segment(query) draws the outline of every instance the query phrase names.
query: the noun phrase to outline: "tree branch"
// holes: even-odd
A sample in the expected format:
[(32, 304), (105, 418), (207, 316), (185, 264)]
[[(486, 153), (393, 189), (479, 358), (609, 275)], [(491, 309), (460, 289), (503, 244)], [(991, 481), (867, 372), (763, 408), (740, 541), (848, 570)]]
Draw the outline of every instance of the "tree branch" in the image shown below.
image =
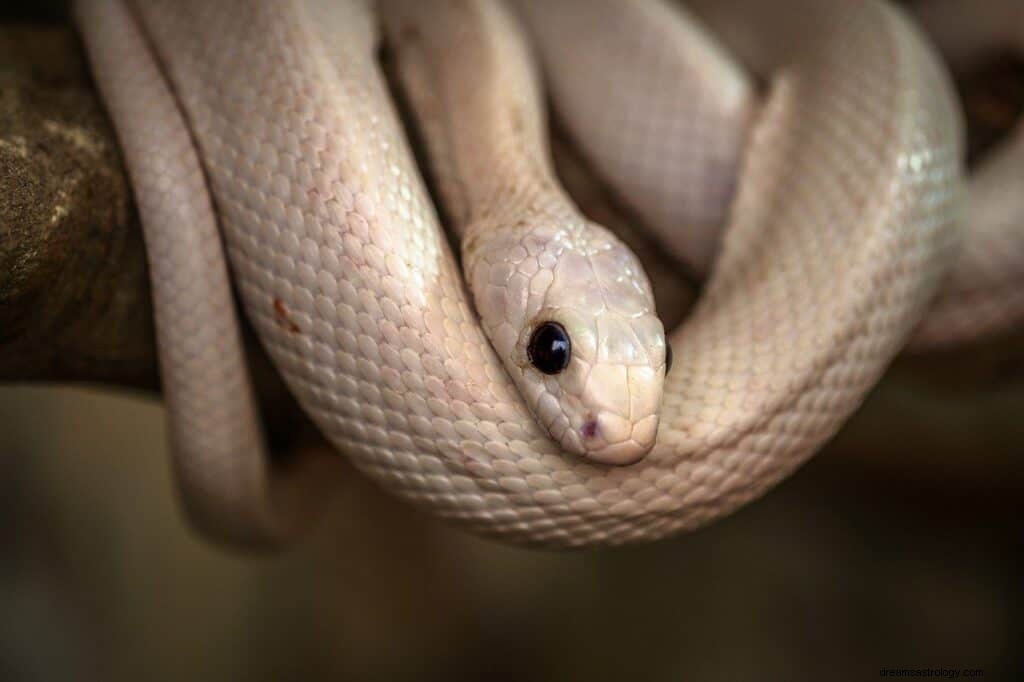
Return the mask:
[(147, 275), (141, 235), (121, 157), (112, 130), (93, 87), (78, 42), (69, 28), (5, 28), (0, 32), (0, 126), (0, 274), (0, 379), (88, 380), (151, 388), (157, 385), (156, 359)]

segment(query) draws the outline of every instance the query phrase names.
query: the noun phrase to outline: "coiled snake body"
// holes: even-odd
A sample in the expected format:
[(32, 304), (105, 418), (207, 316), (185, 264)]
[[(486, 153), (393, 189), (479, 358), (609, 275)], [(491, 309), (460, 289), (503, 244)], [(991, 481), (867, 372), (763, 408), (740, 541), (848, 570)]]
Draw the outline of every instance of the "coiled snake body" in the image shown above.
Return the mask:
[[(594, 333), (593, 358), (631, 357), (663, 388), (656, 439), (646, 456), (624, 467), (605, 464), (597, 450), (563, 451), (531, 390), (540, 376), (514, 377), (493, 329), (489, 340), (480, 321), (493, 311), (471, 281), (475, 304), (425, 189), (376, 61), (375, 8), (365, 1), (80, 0), (75, 11), (102, 92), (118, 129), (145, 229), (177, 475), (192, 518), (215, 537), (260, 545), (283, 540), (309, 518), (328, 483), (329, 457), (306, 458), (283, 472), (268, 465), (242, 355), (224, 253), (248, 317), (294, 395), (330, 441), (361, 469), (397, 495), (489, 535), (550, 546), (584, 546), (654, 539), (713, 520), (764, 492), (810, 456), (840, 425), (915, 331), (961, 243), (961, 132), (947, 77), (918, 31), (901, 12), (879, 2), (787, 2), (809, 27), (784, 44), (768, 30), (751, 47), (771, 85), (759, 103), (751, 81), (688, 15), (653, 0), (616, 3), (622, 21), (598, 21), (600, 3), (552, 3), (516, 2), (534, 35), (556, 106), (598, 169), (636, 208), (680, 260), (709, 276), (697, 309), (668, 337), (676, 362), (666, 377), (657, 328), (640, 344), (651, 356), (626, 348), (617, 327)], [(419, 116), (446, 211), (457, 224), (469, 214), (512, 221), (564, 200), (547, 164), (534, 72), (515, 15), (496, 0), (439, 3), (417, 19), (416, 3), (395, 0), (380, 7), (413, 108)], [(513, 241), (484, 283), (558, 281), (542, 246)], [(626, 402), (611, 378), (601, 404), (646, 414), (629, 387)], [(632, 263), (625, 257), (587, 271), (616, 281)], [(561, 427), (586, 436), (600, 426), (567, 416)], [(568, 50), (571, 21), (595, 49)], [(606, 428), (643, 441), (642, 428), (611, 421)], [(601, 62), (575, 78), (569, 71), (589, 58)], [(597, 76), (621, 79), (622, 88), (603, 88)], [(522, 351), (521, 321), (509, 346)]]

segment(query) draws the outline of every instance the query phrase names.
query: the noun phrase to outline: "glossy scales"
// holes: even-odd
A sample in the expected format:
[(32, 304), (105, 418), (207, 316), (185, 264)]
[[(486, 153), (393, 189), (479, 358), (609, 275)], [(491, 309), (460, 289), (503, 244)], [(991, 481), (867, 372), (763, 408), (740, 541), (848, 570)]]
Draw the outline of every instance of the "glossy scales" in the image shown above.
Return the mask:
[[(707, 523), (764, 492), (813, 454), (852, 412), (920, 320), (956, 250), (961, 192), (959, 124), (946, 75), (905, 16), (877, 2), (805, 3), (817, 29), (804, 33), (770, 69), (773, 83), (749, 135), (719, 255), (696, 311), (671, 336), (676, 364), (667, 378), (657, 444), (644, 460), (627, 467), (596, 466), (558, 448), (537, 423), (482, 331), (464, 282), (414, 164), (374, 58), (373, 16), (361, 2), (139, 1), (136, 12), (188, 121), (247, 315), (299, 402), (341, 453), (391, 491), (440, 516), (512, 541), (557, 546), (605, 545), (650, 540)], [(97, 67), (100, 80), (123, 78), (134, 59)], [(102, 2), (80, 2), (79, 15), (90, 18)], [(203, 434), (181, 432), (176, 442), (199, 442)], [(144, 212), (144, 221), (161, 223), (161, 214)], [(258, 454), (249, 453), (243, 466), (259, 465)], [(250, 516), (243, 504), (234, 511), (241, 521)], [(153, 229), (179, 230), (184, 226), (166, 223)], [(201, 191), (181, 200), (206, 201)]]

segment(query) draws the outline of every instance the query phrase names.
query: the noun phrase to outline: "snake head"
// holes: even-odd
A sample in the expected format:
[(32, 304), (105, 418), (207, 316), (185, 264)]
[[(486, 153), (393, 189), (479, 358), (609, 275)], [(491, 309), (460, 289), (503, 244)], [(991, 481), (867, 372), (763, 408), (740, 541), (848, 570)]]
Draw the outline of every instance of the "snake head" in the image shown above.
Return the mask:
[(472, 263), (467, 263), (471, 288), (484, 329), (537, 422), (564, 450), (603, 464), (627, 465), (639, 460), (653, 447), (657, 433), (667, 357), (663, 325), (654, 312), (651, 288), (633, 252), (604, 228), (588, 223), (585, 241), (563, 232), (538, 229), (510, 244), (496, 238), (487, 252), (475, 251)]
[(534, 324), (527, 326), (515, 355), (521, 367), (524, 352), (528, 364), (522, 368), (524, 393), (537, 419), (564, 449), (600, 463), (623, 465), (638, 461), (653, 447), (658, 429), (660, 407), (666, 364), (666, 347), (661, 322), (653, 315), (628, 315), (609, 309), (582, 311), (575, 308), (546, 308), (541, 310)]

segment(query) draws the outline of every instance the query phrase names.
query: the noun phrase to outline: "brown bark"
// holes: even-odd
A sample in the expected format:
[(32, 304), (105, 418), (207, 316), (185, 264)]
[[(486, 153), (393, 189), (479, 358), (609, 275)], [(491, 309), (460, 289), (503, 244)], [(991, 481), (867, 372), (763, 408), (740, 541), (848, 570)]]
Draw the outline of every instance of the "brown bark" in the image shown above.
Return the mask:
[(0, 146), (0, 380), (40, 379), (104, 381), (131, 386), (156, 387), (157, 379), (151, 309), (141, 235), (121, 157), (110, 125), (92, 85), (77, 39), (69, 29), (61, 27), (27, 28), (6, 27), (0, 30)]

